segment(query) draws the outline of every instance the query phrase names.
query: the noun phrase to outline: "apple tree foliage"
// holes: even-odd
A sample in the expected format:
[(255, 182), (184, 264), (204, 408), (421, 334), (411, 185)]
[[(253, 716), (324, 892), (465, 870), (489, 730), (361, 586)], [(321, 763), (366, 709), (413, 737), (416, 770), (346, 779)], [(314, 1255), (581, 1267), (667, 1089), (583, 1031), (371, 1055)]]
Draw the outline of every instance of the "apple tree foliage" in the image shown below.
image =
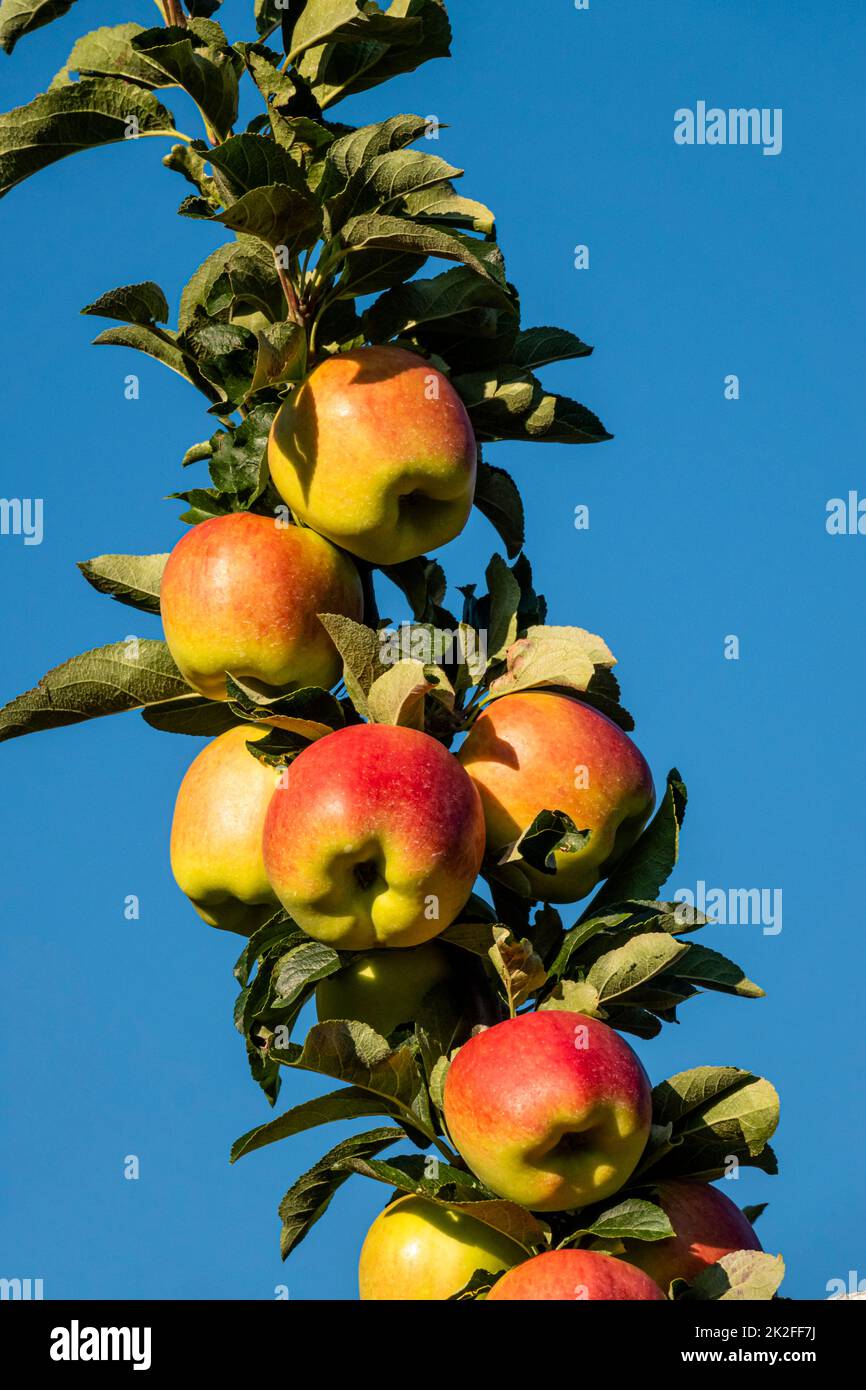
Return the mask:
[[(523, 504), (512, 477), (486, 457), (497, 440), (593, 444), (611, 437), (591, 409), (545, 388), (537, 373), (549, 363), (585, 357), (593, 350), (568, 329), (525, 325), (488, 206), (457, 189), (463, 172), (433, 152), (438, 126), (434, 118), (402, 113), (360, 128), (341, 123), (331, 108), (449, 51), (451, 31), (443, 0), (254, 0), (248, 40), (232, 43), (214, 17), (221, 0), (157, 0), (161, 25), (112, 24), (80, 37), (46, 92), (0, 118), (0, 196), (60, 158), (106, 144), (155, 136), (183, 193), (178, 213), (203, 223), (203, 245), (218, 243), (188, 277), (175, 313), (159, 285), (148, 281), (108, 289), (81, 311), (108, 322), (94, 343), (142, 352), (189, 381), (210, 420), (179, 462), (195, 479), (176, 494), (188, 524), (242, 509), (270, 515), (280, 504), (267, 472), (266, 437), (279, 404), (323, 357), (365, 344), (400, 344), (426, 357), (451, 379), (471, 418), (481, 451), (475, 504), (502, 538), (480, 582), (464, 584), (459, 615), (446, 608), (447, 580), (439, 561), (423, 557), (383, 569), (411, 612), (397, 660), (385, 661), (372, 571), (362, 566), (367, 598), (364, 625), (331, 614), (322, 618), (344, 660), (338, 690), (257, 691), (230, 679), (228, 702), (212, 702), (188, 688), (162, 640), (143, 638), (101, 647), (63, 661), (0, 712), (0, 740), (133, 709), (157, 730), (211, 737), (238, 723), (274, 720), (273, 732), (250, 746), (251, 755), (282, 766), (317, 736), (359, 719), (413, 726), (450, 745), (489, 701), (523, 688), (565, 690), (632, 730), (604, 639), (580, 628), (550, 626), (525, 553)], [(235, 1015), (254, 1077), (273, 1106), (283, 1077), (297, 1068), (334, 1079), (336, 1089), (288, 1110), (236, 1140), (231, 1160), (324, 1123), (370, 1118), (377, 1127), (340, 1141), (292, 1185), (279, 1206), (284, 1256), (304, 1238), (345, 1181), (356, 1175), (463, 1210), (516, 1239), (528, 1250), (670, 1236), (669, 1220), (652, 1198), (654, 1181), (670, 1177), (719, 1178), (734, 1160), (773, 1173), (778, 1100), (770, 1082), (733, 1066), (699, 1067), (655, 1087), (653, 1132), (643, 1160), (627, 1188), (600, 1206), (541, 1218), (485, 1189), (450, 1148), (442, 1117), (443, 1082), (452, 1052), (474, 1026), (529, 1009), (574, 1009), (646, 1040), (677, 1019), (679, 1007), (708, 989), (751, 999), (763, 994), (738, 965), (694, 937), (710, 924), (699, 912), (660, 897), (676, 860), (687, 790), (674, 769), (655, 817), (575, 922), (531, 898), (522, 863), (551, 872), (553, 851), (580, 847), (582, 832), (555, 806), (542, 813), (505, 854), (482, 868), (490, 900), (475, 895), (440, 939), (471, 960), (478, 986), (458, 1003), (440, 985), (389, 1039), (352, 1020), (318, 1023), (298, 1042), (294, 1029), (318, 982), (346, 963), (340, 952), (307, 938), (282, 911), (248, 938), (234, 971), (240, 988)], [(103, 554), (78, 566), (97, 592), (156, 616), (165, 555)], [(672, 1293), (693, 1298), (772, 1298), (783, 1274), (780, 1259), (741, 1251)], [(9, 54), (28, 34), (68, 12), (75, 0), (0, 0), (0, 44)], [(183, 134), (166, 102), (174, 90), (190, 98), (202, 135)], [(490, 1276), (476, 1276), (458, 1298), (482, 1297)], [(243, 88), (258, 108), (246, 123), (238, 119)]]

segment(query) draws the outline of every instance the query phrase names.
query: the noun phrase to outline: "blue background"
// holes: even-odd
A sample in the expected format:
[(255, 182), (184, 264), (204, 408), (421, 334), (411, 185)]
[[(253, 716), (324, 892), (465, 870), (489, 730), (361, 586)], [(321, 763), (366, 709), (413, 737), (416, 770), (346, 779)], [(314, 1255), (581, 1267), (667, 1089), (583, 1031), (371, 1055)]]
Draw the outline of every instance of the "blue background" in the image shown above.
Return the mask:
[[(638, 1047), (654, 1081), (698, 1063), (736, 1063), (773, 1078), (782, 1095), (779, 1179), (745, 1171), (732, 1194), (739, 1202), (771, 1201), (759, 1229), (766, 1248), (786, 1254), (788, 1296), (823, 1297), (828, 1279), (866, 1274), (862, 1024), (863, 538), (826, 534), (825, 503), (863, 482), (860, 158), (865, 12), (858, 0), (818, 6), (811, 0), (664, 0), (641, 4), (451, 0), (455, 54), (334, 110), (357, 124), (408, 109), (449, 122), (436, 151), (468, 171), (463, 190), (491, 204), (527, 324), (562, 323), (597, 345), (592, 359), (548, 369), (545, 380), (595, 408), (617, 438), (602, 447), (498, 445), (487, 457), (512, 469), (528, 500), (528, 549), (555, 622), (574, 622), (606, 635), (657, 781), (677, 763), (692, 793), (679, 864), (670, 885), (782, 888), (784, 931), (769, 937), (757, 926), (720, 927), (703, 938), (734, 956), (770, 993), (760, 1003), (707, 995), (682, 1009), (682, 1025)], [(276, 1204), (292, 1178), (340, 1136), (333, 1128), (300, 1137), (228, 1166), (232, 1138), (269, 1116), (231, 1022), (237, 939), (205, 930), (172, 884), (166, 851), (175, 790), (198, 742), (157, 734), (131, 715), (15, 741), (2, 748), (6, 921), (2, 932), (3, 1070), (0, 1275), (44, 1278), (46, 1297), (269, 1297), (285, 1281), (293, 1298), (354, 1298), (357, 1249), (386, 1191), (355, 1179), (285, 1268), (278, 1257)], [(159, 636), (158, 622), (92, 593), (73, 563), (104, 551), (166, 551), (181, 533), (177, 505), (160, 500), (182, 484), (179, 458), (213, 427), (187, 384), (139, 355), (87, 346), (102, 325), (77, 311), (111, 286), (155, 278), (175, 305), (183, 283), (218, 240), (213, 230), (173, 215), (188, 187), (161, 167), (162, 142), (146, 140), (69, 159), (12, 192), (0, 209), (6, 251), (0, 346), (4, 374), (3, 495), (45, 498), (44, 544), (2, 536), (4, 696), (16, 695), (68, 654), (133, 634)], [(81, 3), (0, 62), (4, 110), (45, 87), (80, 32), (106, 22), (156, 22), (153, 5)], [(673, 143), (673, 112), (697, 103), (784, 108), (784, 149), (773, 159), (754, 147), (680, 148)], [(496, 537), (480, 516), (441, 556), (455, 584), (476, 580)], [(229, 1), (220, 14), (231, 38), (253, 38), (251, 6)], [(285, 1085), (281, 1107), (328, 1087), (299, 1075)], [(186, 98), (165, 94), (182, 128), (197, 134)], [(124, 375), (140, 374), (141, 400), (124, 400)], [(124, 1155), (140, 1156), (141, 1180), (123, 1179)], [(590, 245), (590, 270), (572, 268), (575, 244)], [(576, 504), (590, 506), (590, 531), (573, 529)], [(124, 919), (125, 895), (140, 896), (141, 920)], [(724, 400), (726, 374), (740, 376), (741, 399)], [(723, 659), (726, 635), (740, 637), (740, 660)]]

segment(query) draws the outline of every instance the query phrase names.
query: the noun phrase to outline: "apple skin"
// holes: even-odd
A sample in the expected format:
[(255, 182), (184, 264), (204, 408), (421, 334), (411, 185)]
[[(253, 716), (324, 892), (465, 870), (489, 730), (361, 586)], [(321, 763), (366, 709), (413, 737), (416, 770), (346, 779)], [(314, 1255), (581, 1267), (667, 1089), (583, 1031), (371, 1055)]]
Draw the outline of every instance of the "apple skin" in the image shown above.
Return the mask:
[(304, 749), (288, 768), (269, 806), (263, 837), (265, 867), (274, 890), (287, 911), (309, 936), (344, 950), (417, 946), (435, 937), (449, 925), (468, 899), (484, 853), (484, 822), (478, 793), (456, 759), (429, 735), (410, 728), (381, 724), (358, 724), (335, 731)]
[[(363, 347), (333, 356), (320, 363), (281, 407), (271, 429), (268, 458), (273, 485), (299, 519), (350, 552), (376, 565), (393, 565), (436, 549), (457, 536), (466, 524), (473, 501), (478, 449), (467, 411), (451, 383), (424, 358), (393, 346)], [(437, 398), (430, 399), (431, 382), (437, 387)]]
[[(460, 748), (457, 756), (479, 789), (485, 814), (488, 849), (496, 853), (514, 842), (542, 810), (559, 810), (570, 816), (578, 829), (593, 832), (585, 848), (573, 854), (556, 853), (556, 872), (548, 875), (522, 863), (536, 898), (553, 903), (574, 902), (587, 895), (634, 843), (653, 810), (655, 795), (651, 771), (636, 745), (610, 719), (580, 701), (559, 693), (535, 691), (504, 696), (489, 703)], [(577, 768), (587, 768), (588, 786), (575, 786)]]
[(252, 756), (245, 744), (263, 738), (270, 730), (245, 724), (230, 729), (208, 744), (196, 757), (184, 777), (177, 796), (171, 832), (171, 864), (176, 881), (208, 925), (247, 934), (280, 909), (266, 874), (260, 845), (265, 816), (276, 785), (276, 772)]
[(390, 1300), (446, 1300), (465, 1286), (478, 1269), (496, 1274), (526, 1258), (526, 1251), (517, 1243), (471, 1216), (439, 1205), (422, 1197), (407, 1194), (382, 1210), (369, 1229), (362, 1248), (359, 1266), (359, 1288), (361, 1301)]
[(738, 1250), (761, 1250), (762, 1246), (751, 1224), (739, 1208), (719, 1189), (708, 1184), (691, 1180), (668, 1180), (656, 1184), (649, 1199), (659, 1204), (669, 1217), (676, 1236), (658, 1242), (624, 1241), (624, 1258), (644, 1271), (666, 1290), (675, 1278), (691, 1281), (704, 1269), (718, 1261), (722, 1256)]
[(431, 940), (426, 944), (397, 953), (379, 950), (357, 955), (343, 969), (321, 981), (316, 990), (317, 1020), (345, 1019), (363, 1022), (387, 1038), (399, 1024), (414, 1019), (425, 996), (439, 984), (453, 983), (456, 991), (462, 987), (453, 960), (455, 953)]
[(629, 1179), (640, 1158), (650, 1132), (651, 1110), (650, 1084), (638, 1057), (620, 1035), (600, 1021), (567, 1011), (547, 1010), (517, 1016), (475, 1035), (460, 1048), (446, 1075), (443, 1110), (451, 1139), (470, 1169), (499, 1196), (540, 1212), (568, 1210), (611, 1196)]
[(277, 525), (273, 518), (241, 511), (210, 519), (191, 528), (170, 552), (161, 583), (160, 604), (165, 635), (171, 654), (188, 684), (210, 699), (226, 699), (226, 672), (271, 687), (332, 686), (341, 676), (342, 662), (317, 613), (336, 613), (361, 621), (363, 606), (361, 582), (353, 561), (308, 528)]
[(665, 1295), (656, 1283), (642, 1271), (609, 1255), (591, 1251), (565, 1249), (549, 1251), (533, 1257), (519, 1266), (505, 1273), (492, 1287), (485, 1301), (603, 1301), (620, 1300), (643, 1301), (665, 1301)]

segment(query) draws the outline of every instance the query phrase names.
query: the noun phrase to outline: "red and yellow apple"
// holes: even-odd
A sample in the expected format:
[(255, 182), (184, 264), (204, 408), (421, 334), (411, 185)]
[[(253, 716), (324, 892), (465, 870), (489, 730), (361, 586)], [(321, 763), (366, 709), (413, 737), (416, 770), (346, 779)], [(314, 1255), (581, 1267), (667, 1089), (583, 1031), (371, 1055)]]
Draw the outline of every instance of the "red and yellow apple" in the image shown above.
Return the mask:
[(508, 1237), (462, 1211), (448, 1208), (420, 1196), (408, 1195), (388, 1205), (372, 1223), (362, 1247), (359, 1268), (360, 1300), (446, 1300), (463, 1288), (479, 1269), (494, 1275), (526, 1258), (526, 1250)]
[(386, 1038), (399, 1024), (415, 1019), (424, 999), (436, 986), (448, 983), (457, 992), (462, 991), (463, 981), (458, 975), (455, 960), (456, 953), (432, 941), (420, 946), (396, 952), (380, 950), (355, 955), (344, 968), (320, 981), (315, 992), (318, 1021), (337, 1019), (361, 1021)]
[(517, 1016), (475, 1035), (460, 1048), (446, 1075), (443, 1111), (452, 1141), (475, 1176), (501, 1197), (543, 1213), (571, 1209), (611, 1196), (628, 1180), (639, 1161), (650, 1132), (651, 1100), (648, 1078), (636, 1054), (618, 1033), (603, 1023), (572, 1012), (548, 1010)]
[(723, 1256), (737, 1250), (761, 1250), (761, 1244), (751, 1224), (738, 1206), (719, 1189), (703, 1182), (686, 1180), (660, 1181), (648, 1196), (665, 1211), (675, 1232), (673, 1237), (653, 1242), (632, 1240), (624, 1242), (624, 1257), (631, 1263), (641, 1268), (666, 1290), (675, 1278), (691, 1281), (705, 1268), (715, 1263)]
[(454, 756), (428, 735), (414, 729), (383, 724), (361, 724), (340, 729), (305, 748), (286, 771), (267, 811), (263, 840), (265, 866), (272, 887), (289, 914), (312, 937), (344, 950), (417, 946), (443, 932), (465, 904), (480, 867), (484, 846), (484, 824), (480, 801), (472, 783)]
[(457, 755), (479, 790), (484, 808), (488, 849), (496, 854), (511, 845), (544, 809), (566, 812), (578, 830), (591, 832), (585, 847), (573, 852), (555, 852), (556, 873), (545, 873), (525, 863), (520, 864), (537, 898), (550, 902), (574, 902), (588, 894), (634, 843), (652, 811), (655, 793), (649, 766), (633, 742), (609, 719), (581, 701), (555, 692), (531, 691), (504, 696), (491, 702), (472, 728)]
[(583, 1250), (564, 1249), (545, 1252), (508, 1271), (495, 1283), (487, 1296), (487, 1301), (608, 1301), (612, 1300), (665, 1301), (665, 1295), (655, 1282), (641, 1270), (606, 1254)]
[(478, 445), (463, 402), (446, 377), (416, 354), (391, 346), (364, 347), (330, 357), (317, 366), (280, 409), (272, 426), (268, 455), (271, 477), (279, 493), (298, 518), (343, 548), (374, 564), (393, 565), (441, 546), (459, 534), (468, 519), (474, 493)]
[(211, 699), (226, 699), (226, 673), (272, 688), (314, 686), (331, 687), (339, 678), (343, 667), (338, 653), (317, 614), (333, 613), (361, 620), (363, 606), (361, 582), (353, 561), (313, 531), (293, 525), (278, 526), (276, 519), (245, 512), (216, 517), (192, 527), (175, 546), (168, 559), (161, 582), (160, 605), (166, 641), (179, 670), (192, 687)]
[(202, 919), (210, 925), (246, 934), (280, 909), (266, 874), (261, 846), (265, 816), (276, 785), (276, 772), (252, 756), (246, 745), (267, 735), (268, 730), (246, 724), (230, 729), (208, 744), (196, 757), (184, 777), (177, 796), (171, 832), (171, 866), (179, 887), (191, 900)]

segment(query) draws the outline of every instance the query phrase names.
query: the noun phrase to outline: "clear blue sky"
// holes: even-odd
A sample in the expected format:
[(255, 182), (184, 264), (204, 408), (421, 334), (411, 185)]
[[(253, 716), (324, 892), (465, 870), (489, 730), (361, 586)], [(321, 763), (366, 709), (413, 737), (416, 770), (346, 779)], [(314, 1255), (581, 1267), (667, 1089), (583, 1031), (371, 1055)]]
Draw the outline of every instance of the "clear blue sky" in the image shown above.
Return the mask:
[[(826, 535), (825, 503), (863, 484), (862, 85), (866, 16), (859, 1), (658, 0), (653, 4), (543, 0), (451, 0), (455, 56), (339, 107), (339, 117), (361, 123), (407, 109), (448, 121), (438, 152), (467, 171), (463, 189), (492, 205), (527, 324), (561, 323), (597, 346), (592, 359), (547, 370), (546, 380), (595, 408), (617, 438), (601, 447), (499, 445), (487, 457), (514, 470), (528, 503), (528, 548), (555, 622), (583, 624), (611, 642), (639, 742), (660, 780), (677, 763), (692, 794), (680, 863), (671, 884), (783, 889), (783, 932), (731, 925), (704, 935), (769, 989), (761, 1003), (707, 996), (683, 1008), (681, 1026), (638, 1048), (654, 1081), (697, 1063), (736, 1063), (770, 1077), (781, 1091), (780, 1178), (744, 1173), (733, 1195), (741, 1202), (770, 1201), (759, 1234), (788, 1260), (787, 1295), (820, 1298), (829, 1279), (866, 1274), (863, 1087), (863, 583), (866, 537)], [(287, 1185), (340, 1133), (322, 1129), (228, 1165), (230, 1141), (269, 1115), (231, 1022), (237, 940), (205, 929), (173, 886), (166, 853), (174, 793), (198, 742), (153, 732), (135, 714), (19, 740), (1, 748), (6, 919), (2, 935), (3, 1073), (0, 1275), (44, 1277), (46, 1297), (268, 1297), (285, 1281), (293, 1298), (354, 1297), (358, 1246), (386, 1191), (356, 1178), (285, 1267), (278, 1257), (276, 1205)], [(44, 544), (2, 536), (3, 698), (20, 692), (66, 655), (132, 634), (159, 635), (158, 622), (93, 593), (73, 563), (104, 551), (166, 551), (182, 531), (168, 494), (181, 485), (180, 456), (212, 428), (194, 391), (155, 363), (87, 345), (101, 325), (77, 311), (110, 287), (152, 277), (171, 299), (217, 241), (213, 229), (173, 216), (186, 185), (159, 165), (163, 142), (150, 140), (68, 159), (15, 191), (0, 206), (6, 267), (0, 346), (4, 375), (3, 495), (45, 498)], [(45, 87), (83, 27), (155, 16), (152, 3), (80, 4), (0, 63), (4, 110)], [(753, 147), (677, 147), (673, 111), (697, 104), (783, 108), (784, 149), (773, 159)], [(496, 538), (480, 517), (441, 555), (455, 584), (475, 580)], [(231, 37), (252, 38), (251, 5), (229, 0), (221, 12)], [(328, 1087), (298, 1075), (285, 1084), (280, 1108)], [(123, 377), (141, 375), (141, 400), (124, 400)], [(575, 244), (590, 245), (590, 270), (572, 269)], [(140, 895), (141, 920), (124, 920), (125, 895)], [(141, 1180), (124, 1181), (123, 1159), (138, 1154)], [(590, 531), (572, 526), (577, 503), (590, 505)], [(740, 376), (740, 400), (723, 399), (727, 374)], [(723, 659), (726, 635), (740, 637), (740, 660)], [(168, 96), (182, 126), (193, 120), (182, 97)]]

